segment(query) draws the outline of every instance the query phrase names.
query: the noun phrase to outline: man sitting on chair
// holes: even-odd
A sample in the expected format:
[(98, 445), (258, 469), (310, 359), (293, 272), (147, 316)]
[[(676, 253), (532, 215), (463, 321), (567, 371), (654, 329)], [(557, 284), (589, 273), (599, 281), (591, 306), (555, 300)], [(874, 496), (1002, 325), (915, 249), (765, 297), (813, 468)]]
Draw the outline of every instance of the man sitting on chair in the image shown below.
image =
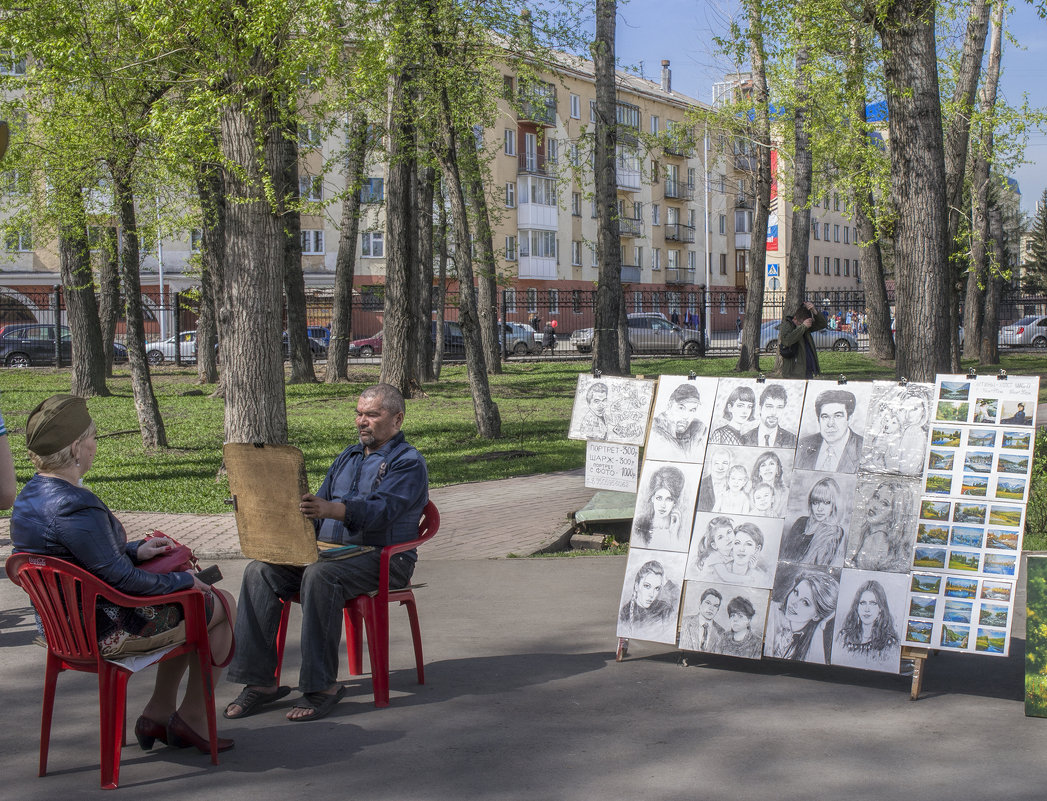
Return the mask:
[[(304, 494), (299, 505), (303, 515), (314, 520), (319, 543), (373, 545), (375, 549), (345, 559), (323, 559), (304, 567), (252, 561), (245, 570), (240, 599), (243, 610), (236, 624), (237, 651), (228, 673), (230, 681), (247, 685), (223, 713), (227, 719), (246, 717), (291, 691), (276, 685), (276, 638), (283, 602), (298, 593), (302, 604), (301, 664), (299, 688), (303, 695), (286, 715), (290, 721), (316, 720), (326, 716), (344, 695), (345, 687), (337, 683), (342, 610), (347, 600), (378, 589), (381, 547), (416, 539), (421, 515), (428, 500), (427, 462), (400, 432), (406, 410), (402, 394), (390, 384), (377, 384), (362, 391), (355, 409), (359, 442), (345, 449), (333, 463), (316, 495)], [(418, 554), (413, 550), (393, 556), (390, 565), (390, 588), (397, 589), (409, 584)]]

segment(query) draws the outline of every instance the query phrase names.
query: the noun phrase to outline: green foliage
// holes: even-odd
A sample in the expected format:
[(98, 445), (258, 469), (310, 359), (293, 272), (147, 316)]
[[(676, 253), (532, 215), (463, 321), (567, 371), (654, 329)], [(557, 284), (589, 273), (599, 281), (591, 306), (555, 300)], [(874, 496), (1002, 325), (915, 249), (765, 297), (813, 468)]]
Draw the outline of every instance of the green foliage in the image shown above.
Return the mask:
[(1025, 550), (1047, 550), (1047, 428), (1038, 428), (1036, 431), (1029, 498), (1026, 513), (1024, 545)]
[(1044, 189), (1043, 195), (1037, 206), (1036, 213), (1033, 220), (1031, 233), (1032, 237), (1031, 260), (1022, 264), (1023, 278), (1023, 287), (1029, 291), (1038, 292), (1047, 292), (1047, 189)]

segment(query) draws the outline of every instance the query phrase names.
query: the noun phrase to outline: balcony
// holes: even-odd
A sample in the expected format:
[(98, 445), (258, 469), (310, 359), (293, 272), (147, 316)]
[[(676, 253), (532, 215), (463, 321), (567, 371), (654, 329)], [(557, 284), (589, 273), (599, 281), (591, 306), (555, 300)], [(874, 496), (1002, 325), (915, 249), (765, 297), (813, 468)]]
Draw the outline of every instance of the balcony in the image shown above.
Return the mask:
[(676, 180), (666, 180), (664, 183), (664, 197), (667, 199), (694, 200), (695, 188), (693, 184), (689, 184)]
[(734, 154), (734, 164), (735, 170), (742, 172), (747, 172), (752, 173), (756, 171), (757, 166), (756, 157), (746, 154)]
[(695, 240), (695, 227), (677, 223), (667, 223), (664, 228), (664, 238), (668, 241), (674, 241), (688, 243), (693, 243)]
[(538, 90), (537, 95), (533, 93), (525, 95), (522, 91), (519, 98), (519, 108), (518, 119), (524, 121), (531, 121), (546, 126), (554, 126), (556, 122), (556, 102), (555, 87)]
[(545, 155), (540, 153), (529, 153), (525, 152), (518, 155), (518, 174), (530, 174), (542, 176), (554, 176), (556, 172), (556, 163), (546, 159)]
[(558, 230), (558, 207), (554, 205), (530, 203), (519, 203), (517, 210), (517, 223), (519, 229)]
[(619, 219), (620, 237), (639, 237), (643, 235), (643, 223), (642, 219), (638, 218), (621, 217)]
[(665, 280), (667, 284), (696, 284), (696, 271), (692, 269), (674, 268), (666, 269)]
[(641, 172), (639, 168), (623, 165), (620, 160), (616, 168), (617, 177), (617, 188), (626, 191), (638, 191), (642, 188)]
[(735, 249), (740, 250), (751, 250), (751, 233), (735, 233)]
[(536, 280), (555, 280), (557, 276), (556, 257), (542, 257), (520, 256), (518, 262), (518, 278)]
[(621, 282), (639, 283), (641, 279), (641, 268), (636, 265), (628, 265), (623, 263), (621, 266)]

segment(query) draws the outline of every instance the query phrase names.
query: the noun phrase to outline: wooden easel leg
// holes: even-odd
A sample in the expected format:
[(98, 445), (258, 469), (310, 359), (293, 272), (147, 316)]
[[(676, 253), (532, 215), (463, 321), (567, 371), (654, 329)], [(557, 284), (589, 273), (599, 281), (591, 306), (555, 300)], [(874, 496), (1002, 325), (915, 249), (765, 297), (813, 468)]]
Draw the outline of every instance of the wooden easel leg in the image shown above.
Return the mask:
[(628, 638), (619, 637), (616, 652), (616, 662), (621, 662), (628, 653), (628, 646), (629, 642)]
[(924, 664), (929, 654), (928, 649), (914, 648), (907, 647), (902, 649), (902, 659), (913, 659), (913, 670), (910, 697), (912, 701), (918, 700), (922, 687), (924, 671)]

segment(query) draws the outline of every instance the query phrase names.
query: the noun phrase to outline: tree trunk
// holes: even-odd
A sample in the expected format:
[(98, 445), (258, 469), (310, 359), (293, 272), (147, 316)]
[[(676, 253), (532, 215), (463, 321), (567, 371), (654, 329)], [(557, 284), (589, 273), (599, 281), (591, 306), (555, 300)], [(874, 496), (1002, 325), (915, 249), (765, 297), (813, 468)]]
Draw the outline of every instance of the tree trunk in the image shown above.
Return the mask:
[(470, 244), (471, 240), (465, 195), (459, 174), (456, 136), (452, 120), (451, 106), (446, 89), (442, 89), (440, 122), (443, 145), (439, 157), (451, 207), (451, 216), (455, 234), (455, 253), (459, 290), (459, 323), (463, 334), (466, 362), (478, 433), (482, 438), (493, 439), (501, 436), (499, 410), (491, 395), (485, 367), (476, 304)]
[(290, 372), (288, 382), (292, 384), (311, 383), (316, 382), (312, 353), (307, 332), (308, 320), (302, 262), (300, 192), (298, 169), (298, 134), (296, 125), (292, 124), (281, 130), (277, 138), (280, 163), (273, 182), (284, 238), (283, 260), (284, 270), (284, 292), (286, 300)]
[(132, 390), (144, 448), (167, 447), (165, 428), (152, 387), (149, 366), (145, 352), (144, 322), (139, 271), (139, 244), (134, 197), (124, 170), (117, 169), (113, 171), (115, 197), (123, 239), (123, 246), (120, 261), (124, 293), (127, 346), (131, 374)]
[(199, 163), (196, 178), (198, 200), (202, 211), (201, 269), (201, 291), (199, 313), (196, 332), (197, 383), (214, 383), (218, 382), (217, 355), (218, 334), (217, 311), (221, 304), (220, 298), (223, 282), (223, 268), (225, 228), (225, 202), (221, 170), (216, 164)]
[(346, 180), (346, 191), (342, 204), (339, 245), (336, 257), (330, 344), (328, 352), (326, 383), (348, 381), (348, 368), (349, 345), (352, 340), (352, 307), (357, 245), (361, 204), (360, 193), (363, 182), (368, 140), (366, 116), (358, 112), (352, 118), (349, 129), (349, 142), (345, 172)]
[(114, 341), (120, 310), (119, 244), (118, 231), (113, 225), (102, 227), (102, 238), (101, 259), (99, 269), (99, 286), (98, 311), (101, 333), (102, 348), (105, 355), (105, 375), (110, 378), (113, 374)]
[(980, 345), (979, 361), (984, 365), (996, 365), (1000, 363), (998, 343), (999, 317), (999, 302), (1004, 280), (999, 267), (1005, 263), (1005, 247), (1002, 215), (998, 205), (994, 203), (990, 208), (988, 223), (989, 233), (992, 238), (993, 257), (990, 261), (989, 268), (986, 273), (988, 277), (985, 295), (985, 310)]
[(419, 167), (416, 183), (418, 216), (417, 246), (419, 278), (419, 291), (415, 297), (414, 329), (416, 363), (412, 371), (423, 384), (434, 380), (430, 332), (432, 315), (434, 239), (433, 206), (437, 176), (435, 168), (428, 166)]
[[(951, 257), (949, 288), (952, 296), (949, 303), (950, 319), (950, 344), (951, 368), (955, 373), (960, 371), (958, 330), (959, 326), (959, 294), (956, 287), (964, 272), (966, 248), (960, 246), (958, 239), (972, 115), (982, 62), (989, 16), (989, 0), (971, 0), (970, 8), (960, 65), (953, 97), (952, 118), (944, 135), (944, 146), (946, 185), (946, 199), (948, 211), (948, 246)], [(970, 281), (968, 280), (967, 296), (970, 301)], [(980, 302), (976, 313), (980, 319)]]
[(94, 288), (87, 231), (87, 223), (81, 187), (64, 186), (59, 188), (67, 211), (65, 219), (59, 230), (59, 245), (60, 267), (72, 344), (72, 370), (71, 393), (80, 397), (107, 396), (105, 361), (98, 309)]
[(891, 200), (895, 213), (893, 236), (896, 284), (897, 375), (915, 381), (933, 381), (936, 374), (950, 368), (949, 337), (943, 336), (927, 337), (927, 333), (948, 331), (949, 282), (945, 172), (935, 35), (935, 10), (933, 0), (894, 0), (873, 22), (882, 42), (887, 92), (891, 154)]
[(475, 217), (475, 234), (474, 238), (479, 258), (477, 267), (478, 289), (478, 313), (485, 360), (488, 372), (492, 374), (502, 374), (500, 339), (498, 332), (497, 287), (496, 261), (490, 217), (482, 176), (482, 166), (477, 156), (476, 146), (467, 146), (457, 149), (462, 162), (462, 171), (467, 177), (468, 200)]
[(396, 71), (390, 96), (389, 125), (389, 151), (386, 187), (387, 193), (386, 216), (387, 238), (381, 381), (397, 387), (405, 397), (412, 397), (420, 387), (412, 371), (417, 361), (415, 351), (414, 303), (419, 279), (414, 258), (414, 244), (417, 230), (414, 185), (415, 164), (414, 133), (408, 78), (402, 63)]
[(629, 373), (629, 356), (627, 340), (623, 332), (624, 302), (621, 278), (620, 224), (617, 203), (617, 172), (616, 167), (618, 132), (616, 112), (615, 48), (617, 0), (596, 0), (596, 24), (595, 39), (591, 47), (595, 73), (596, 108), (594, 178), (594, 188), (597, 210), (597, 260), (599, 267), (596, 301), (593, 352), (593, 368), (607, 375), (625, 375)]
[(813, 168), (813, 159), (807, 122), (810, 90), (808, 70), (808, 54), (806, 46), (801, 44), (795, 58), (795, 80), (796, 102), (794, 110), (794, 129), (795, 145), (793, 186), (794, 200), (791, 227), (789, 255), (786, 268), (786, 288), (784, 316), (791, 316), (806, 299), (806, 278), (809, 256), (809, 244), (811, 229), (811, 213), (810, 209)]
[[(219, 321), (225, 394), (225, 436), (226, 442), (280, 444), (287, 443), (287, 426), (281, 334), (282, 295), (286, 238), (279, 218), (265, 195), (264, 178), (277, 175), (283, 164), (279, 151), (282, 132), (279, 124), (276, 99), (264, 89), (250, 90), (244, 99), (234, 94), (221, 111), (222, 153), (234, 168), (225, 171), (227, 194), (225, 269)], [(253, 71), (261, 75), (273, 67), (259, 57)]]
[(442, 357), (444, 346), (444, 328), (446, 296), (447, 290), (448, 232), (447, 207), (444, 201), (443, 182), (440, 178), (440, 191), (435, 194), (440, 200), (438, 209), (437, 232), (437, 245), (438, 255), (436, 296), (434, 300), (435, 311), (435, 334), (433, 348), (433, 380), (439, 380), (442, 367)]
[(749, 22), (749, 50), (753, 73), (753, 108), (754, 116), (752, 137), (756, 152), (755, 212), (746, 280), (746, 309), (743, 322), (741, 351), (736, 369), (740, 371), (760, 371), (759, 355), (760, 331), (762, 325), (766, 259), (766, 241), (770, 198), (771, 170), (770, 163), (771, 141), (763, 30), (762, 0), (749, 0), (746, 4)]
[[(973, 158), (972, 183), (975, 205), (972, 215), (972, 234), (971, 257), (967, 278), (964, 317), (964, 357), (978, 358), (983, 349), (982, 339), (984, 288), (986, 277), (990, 275), (986, 267), (984, 238), (987, 232), (987, 208), (989, 199), (990, 163), (994, 148), (994, 111), (998, 88), (1002, 50), (1003, 3), (995, 2), (992, 15), (992, 38), (988, 63), (980, 98), (982, 117), (978, 151)], [(996, 337), (995, 323), (991, 337)], [(980, 257), (974, 257), (977, 248)]]

